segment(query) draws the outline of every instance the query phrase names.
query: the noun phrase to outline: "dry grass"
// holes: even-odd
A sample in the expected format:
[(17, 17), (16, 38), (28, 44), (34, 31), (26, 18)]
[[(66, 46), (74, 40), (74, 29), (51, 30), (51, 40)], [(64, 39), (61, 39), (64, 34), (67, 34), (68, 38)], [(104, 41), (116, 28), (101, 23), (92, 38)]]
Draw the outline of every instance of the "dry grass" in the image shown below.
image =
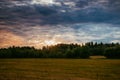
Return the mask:
[(0, 59), (0, 80), (120, 80), (120, 60), (116, 60), (100, 59)]
[(106, 57), (104, 56), (90, 56), (90, 59), (106, 59)]

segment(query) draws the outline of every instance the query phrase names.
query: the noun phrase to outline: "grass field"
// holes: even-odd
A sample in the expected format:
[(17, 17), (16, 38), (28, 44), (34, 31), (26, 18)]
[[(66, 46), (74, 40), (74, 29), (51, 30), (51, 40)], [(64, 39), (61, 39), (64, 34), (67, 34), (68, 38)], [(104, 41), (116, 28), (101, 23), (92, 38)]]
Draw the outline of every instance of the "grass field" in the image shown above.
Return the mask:
[(120, 80), (120, 60), (114, 60), (116, 59), (111, 60), (107, 59), (97, 59), (93, 58), (95, 59), (0, 59), (0, 80)]

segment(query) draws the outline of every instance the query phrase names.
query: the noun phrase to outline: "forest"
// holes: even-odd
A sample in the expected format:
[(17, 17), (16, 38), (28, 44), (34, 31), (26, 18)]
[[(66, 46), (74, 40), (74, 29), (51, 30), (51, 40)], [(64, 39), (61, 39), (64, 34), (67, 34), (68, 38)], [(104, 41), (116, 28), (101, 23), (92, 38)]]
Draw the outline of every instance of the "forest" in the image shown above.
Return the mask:
[(45, 46), (40, 49), (37, 49), (33, 47), (24, 46), (22, 47), (18, 47), (14, 46), (6, 48), (1, 48), (0, 51), (0, 58), (74, 58), (87, 59), (91, 56), (104, 56), (109, 59), (120, 59), (120, 44), (118, 43), (105, 43), (89, 42), (81, 45), (77, 44), (70, 43), (72, 44), (59, 44), (51, 46)]

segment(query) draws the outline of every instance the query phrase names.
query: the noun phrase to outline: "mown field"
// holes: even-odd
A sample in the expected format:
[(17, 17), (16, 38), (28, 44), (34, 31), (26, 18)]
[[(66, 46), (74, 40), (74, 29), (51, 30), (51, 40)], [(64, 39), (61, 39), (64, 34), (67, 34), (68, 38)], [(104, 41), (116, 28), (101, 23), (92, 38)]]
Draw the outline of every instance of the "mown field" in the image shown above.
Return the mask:
[(97, 59), (93, 58), (95, 59), (0, 59), (0, 80), (120, 80), (120, 60), (115, 59), (109, 60), (111, 59)]

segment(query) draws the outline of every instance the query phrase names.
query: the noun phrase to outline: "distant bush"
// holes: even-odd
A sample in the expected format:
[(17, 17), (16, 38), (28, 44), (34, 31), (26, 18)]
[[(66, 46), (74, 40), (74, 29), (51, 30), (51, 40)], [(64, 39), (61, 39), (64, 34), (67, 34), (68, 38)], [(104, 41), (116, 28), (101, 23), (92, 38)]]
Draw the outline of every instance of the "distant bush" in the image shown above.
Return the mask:
[(105, 51), (105, 52), (104, 56), (111, 59), (120, 59), (120, 47), (110, 47), (112, 48), (107, 48)]
[(89, 58), (90, 55), (89, 52), (88, 48), (84, 47), (79, 47), (74, 49), (73, 50), (73, 56), (76, 58)]

